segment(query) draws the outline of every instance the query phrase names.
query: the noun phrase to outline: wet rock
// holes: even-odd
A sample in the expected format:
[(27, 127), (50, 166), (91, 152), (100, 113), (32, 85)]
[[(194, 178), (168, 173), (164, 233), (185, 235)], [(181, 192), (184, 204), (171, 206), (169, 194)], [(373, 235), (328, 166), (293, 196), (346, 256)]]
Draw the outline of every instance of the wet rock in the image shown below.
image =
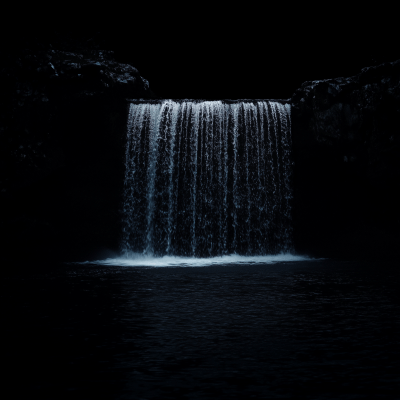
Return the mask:
[(147, 82), (133, 66), (116, 62), (112, 51), (107, 51), (81, 43), (72, 45), (61, 38), (56, 46), (34, 42), (3, 53), (0, 74), (2, 90), (0, 97), (0, 202), (1, 236), (6, 238), (4, 244), (11, 254), (16, 254), (20, 257), (49, 257), (57, 254), (61, 259), (78, 258), (82, 252), (95, 251), (103, 246), (117, 250), (120, 230), (114, 214), (118, 211), (123, 179), (123, 153), (127, 109), (126, 98), (155, 98)]
[[(98, 254), (101, 248), (117, 251), (121, 229), (119, 216), (124, 170), (124, 150), (127, 109), (126, 99), (156, 99), (148, 83), (133, 66), (116, 62), (111, 51), (93, 45), (97, 39), (74, 43), (63, 37), (53, 37), (51, 43), (36, 41), (1, 54), (0, 81), (2, 89), (0, 97), (0, 234), (4, 238), (3, 245), (10, 254), (25, 258), (46, 256), (74, 260), (82, 259), (87, 253)], [(323, 256), (374, 254), (380, 256), (398, 243), (400, 228), (399, 202), (400, 162), (400, 61), (365, 68), (356, 76), (306, 82), (292, 96), (292, 122), (294, 167), (294, 226), (296, 250)]]
[[(373, 232), (386, 232), (385, 236), (396, 235), (400, 230), (399, 196), (400, 166), (400, 60), (364, 69), (356, 76), (319, 81), (305, 82), (292, 96), (292, 119), (293, 149), (295, 161), (294, 198), (294, 216), (297, 248), (302, 251), (314, 251), (320, 254), (368, 254), (382, 242)], [(367, 230), (370, 235), (361, 234)]]

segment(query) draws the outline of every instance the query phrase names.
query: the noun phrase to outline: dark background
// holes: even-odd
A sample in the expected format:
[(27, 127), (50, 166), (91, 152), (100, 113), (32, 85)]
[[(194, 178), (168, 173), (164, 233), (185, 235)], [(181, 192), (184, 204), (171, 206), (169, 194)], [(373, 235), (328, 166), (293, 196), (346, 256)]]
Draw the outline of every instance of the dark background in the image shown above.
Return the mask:
[[(213, 383), (256, 386), (259, 372), (267, 370), (255, 359), (268, 359), (270, 369), (277, 365), (273, 386), (315, 396), (326, 382), (331, 393), (352, 395), (372, 393), (388, 397), (395, 386), (398, 327), (395, 271), (388, 271), (393, 264), (378, 262), (371, 267), (351, 268), (345, 263), (340, 274), (334, 263), (331, 274), (319, 264), (315, 269), (266, 278), (264, 287), (258, 275), (230, 272), (223, 280), (214, 278), (207, 270), (202, 278), (185, 276), (163, 270), (161, 276), (123, 275), (113, 268), (108, 271), (91, 268), (81, 271), (76, 267), (61, 273), (54, 268), (54, 260), (88, 260), (83, 251), (104, 244), (96, 239), (101, 236), (110, 245), (118, 215), (103, 212), (115, 209), (119, 195), (114, 170), (122, 158), (110, 146), (109, 137), (117, 148), (116, 133), (124, 131), (123, 108), (120, 104), (81, 102), (68, 108), (64, 119), (54, 129), (48, 148), (64, 150), (66, 160), (17, 188), (7, 187), (0, 220), (7, 216), (2, 255), (25, 260), (25, 269), (15, 268), (15, 263), (3, 262), (2, 274), (21, 274), (22, 279), (3, 280), (2, 303), (7, 305), (4, 324), (7, 347), (5, 358), (11, 390), (35, 392), (42, 398), (56, 398), (60, 391), (75, 399), (87, 394), (106, 395), (107, 384), (120, 388), (126, 376), (144, 381), (143, 394), (156, 376), (160, 386), (179, 385), (168, 377), (179, 372), (184, 379), (194, 368), (202, 375), (193, 382), (203, 390)], [(2, 10), (0, 43), (2, 51), (15, 52), (29, 44), (33, 49), (49, 46), (72, 50), (84, 42), (115, 51), (117, 61), (131, 63), (149, 83), (153, 91), (161, 98), (289, 98), (304, 81), (354, 75), (363, 67), (399, 59), (397, 14), (391, 9), (381, 10), (350, 9), (337, 3), (324, 2), (325, 9), (294, 9), (285, 1), (279, 11), (268, 2), (254, 7), (240, 4), (234, 9), (232, 4), (216, 11), (222, 4), (188, 3), (173, 9), (169, 1), (161, 11), (154, 1), (146, 11), (133, 1), (122, 8), (113, 3), (83, 12), (81, 6), (65, 3), (49, 4), (42, 10), (19, 3), (13, 13)], [(345, 209), (343, 220), (360, 205), (354, 195), (350, 207), (345, 189), (350, 188), (359, 169), (364, 177), (364, 164), (343, 163), (337, 174), (338, 160), (349, 154), (344, 144), (324, 151), (306, 149), (304, 157), (312, 156), (304, 165), (298, 185), (307, 196), (302, 199), (303, 220), (308, 224), (308, 216), (314, 212), (313, 223), (305, 232), (307, 251), (326, 243), (335, 248), (336, 243), (326, 239), (326, 231), (339, 242), (341, 221), (333, 220)], [(379, 261), (386, 254), (375, 243), (376, 235), (358, 241), (371, 249), (375, 245)], [(398, 184), (396, 167), (391, 175), (384, 168), (377, 180)], [(36, 256), (40, 267), (47, 256), (53, 274), (43, 275), (32, 261)], [(234, 364), (239, 359), (238, 373), (225, 379), (223, 367)], [(361, 184), (368, 202), (376, 187)], [(392, 190), (388, 184), (379, 206), (384, 205)], [(210, 371), (215, 378), (203, 387), (202, 382)], [(23, 164), (15, 169), (22, 177), (28, 168)], [(198, 319), (193, 320), (193, 303), (199, 308)], [(242, 372), (243, 367), (253, 371), (256, 379)], [(397, 260), (397, 237), (391, 250)], [(84, 114), (86, 125), (75, 124)], [(388, 213), (399, 203), (392, 200)], [(32, 136), (35, 141), (40, 135), (33, 129)], [(276, 354), (264, 356), (270, 347)], [(323, 191), (314, 185), (323, 181)], [(338, 180), (349, 175), (344, 185)], [(155, 290), (149, 291), (149, 282)]]
[(114, 50), (117, 62), (129, 63), (138, 69), (141, 76), (148, 80), (152, 91), (161, 98), (247, 99), (288, 99), (306, 81), (356, 75), (362, 68), (400, 59), (400, 48), (397, 43), (398, 34), (394, 10), (379, 8), (350, 8), (339, 3), (325, 3), (324, 8), (296, 6), (283, 2), (270, 4), (258, 7), (200, 3), (192, 3), (181, 6), (146, 4), (132, 2), (125, 8), (117, 7), (113, 4), (91, 9), (83, 9), (70, 3), (57, 10), (40, 10), (35, 6), (3, 15), (13, 21), (3, 29), (2, 46), (12, 49), (30, 42), (48, 43), (57, 49), (57, 41), (65, 45), (67, 37), (72, 43), (90, 40), (102, 49)]

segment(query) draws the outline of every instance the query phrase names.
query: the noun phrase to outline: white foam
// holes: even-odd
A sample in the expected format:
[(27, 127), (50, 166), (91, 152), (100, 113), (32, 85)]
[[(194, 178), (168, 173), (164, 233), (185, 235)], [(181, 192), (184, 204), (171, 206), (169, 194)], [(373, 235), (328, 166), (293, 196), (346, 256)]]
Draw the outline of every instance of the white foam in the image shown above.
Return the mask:
[(276, 255), (252, 256), (243, 256), (234, 254), (216, 257), (204, 258), (169, 256), (159, 257), (145, 256), (133, 253), (127, 256), (116, 258), (110, 258), (102, 260), (92, 261), (87, 261), (79, 264), (94, 264), (114, 266), (139, 267), (203, 267), (215, 265), (244, 264), (271, 264), (283, 262), (309, 261), (314, 259), (305, 256), (295, 255), (288, 253), (283, 253)]

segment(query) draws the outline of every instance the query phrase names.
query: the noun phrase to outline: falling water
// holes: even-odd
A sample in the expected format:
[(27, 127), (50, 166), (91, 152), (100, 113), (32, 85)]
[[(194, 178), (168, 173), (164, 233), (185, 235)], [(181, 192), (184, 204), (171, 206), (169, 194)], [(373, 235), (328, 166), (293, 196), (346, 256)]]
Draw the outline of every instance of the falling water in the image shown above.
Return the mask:
[(229, 103), (221, 101), (179, 101), (166, 100), (157, 104), (130, 104), (127, 133), (122, 250), (127, 254), (132, 252), (152, 256), (172, 256), (211, 257), (232, 254), (253, 256), (292, 251), (291, 201), (292, 197), (291, 181), (292, 165), (291, 158), (290, 105), (272, 101), (261, 101)]

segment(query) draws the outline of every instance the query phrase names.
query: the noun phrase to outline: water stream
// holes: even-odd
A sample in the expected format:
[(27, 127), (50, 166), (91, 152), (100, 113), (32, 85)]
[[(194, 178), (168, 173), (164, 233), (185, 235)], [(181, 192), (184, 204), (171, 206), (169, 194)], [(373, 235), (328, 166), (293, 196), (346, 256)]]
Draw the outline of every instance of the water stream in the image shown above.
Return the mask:
[(291, 180), (292, 164), (291, 160), (290, 105), (274, 101), (261, 101), (228, 103), (220, 101), (181, 101), (165, 100), (159, 103), (130, 104), (127, 133), (122, 252), (127, 255), (133, 252), (149, 256), (161, 256), (212, 257), (233, 254), (250, 256), (285, 253), (292, 251), (291, 201), (292, 197)]

